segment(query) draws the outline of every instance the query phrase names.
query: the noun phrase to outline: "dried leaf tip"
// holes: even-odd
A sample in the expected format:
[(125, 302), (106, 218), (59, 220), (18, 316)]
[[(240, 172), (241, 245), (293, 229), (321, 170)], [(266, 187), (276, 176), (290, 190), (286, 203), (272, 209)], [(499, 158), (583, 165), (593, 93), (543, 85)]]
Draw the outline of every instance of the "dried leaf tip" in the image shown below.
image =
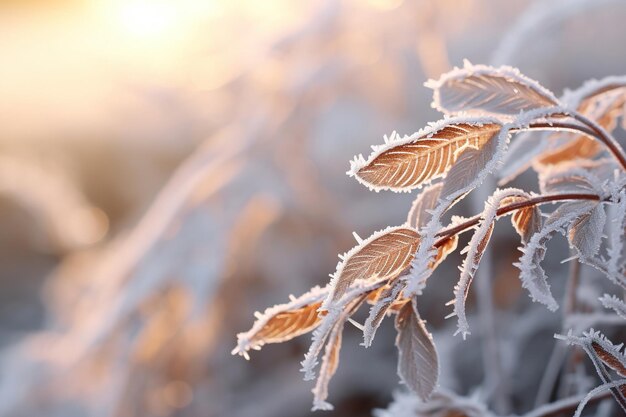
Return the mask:
[(319, 325), (321, 319), (318, 309), (328, 292), (327, 288), (314, 287), (308, 292), (299, 297), (292, 300), (288, 303), (274, 306), (266, 309), (264, 313), (254, 314), (257, 320), (249, 331), (237, 334), (237, 346), (230, 352), (234, 355), (238, 354), (249, 360), (248, 350), (258, 350), (264, 345), (270, 343), (280, 343), (309, 332)]

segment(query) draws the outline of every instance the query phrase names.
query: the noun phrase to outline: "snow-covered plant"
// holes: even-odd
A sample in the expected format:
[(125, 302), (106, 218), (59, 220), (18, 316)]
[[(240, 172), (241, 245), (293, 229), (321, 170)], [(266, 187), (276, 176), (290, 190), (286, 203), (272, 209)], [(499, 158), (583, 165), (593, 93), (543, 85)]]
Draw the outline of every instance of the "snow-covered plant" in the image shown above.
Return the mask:
[[(626, 77), (612, 77), (591, 81), (559, 98), (512, 67), (495, 68), (468, 63), (425, 84), (434, 90), (433, 107), (445, 115), (442, 119), (409, 136), (391, 135), (366, 158), (360, 155), (353, 160), (347, 174), (374, 191), (419, 192), (404, 224), (379, 231), (364, 240), (354, 234), (358, 244), (342, 256), (329, 284), (260, 313), (251, 331), (239, 334), (234, 352), (247, 357), (249, 349), (260, 349), (264, 344), (282, 342), (312, 331), (312, 344), (301, 365), (306, 379), (313, 379), (321, 355), (321, 364), (314, 392), (314, 409), (327, 409), (328, 382), (337, 368), (343, 326), (362, 305), (370, 304), (369, 316), (362, 327), (365, 347), (370, 345), (381, 322), (387, 315), (395, 315), (396, 343), (399, 353), (398, 373), (402, 381), (424, 402), (437, 389), (439, 369), (437, 350), (424, 321), (420, 318), (418, 297), (435, 269), (456, 249), (460, 233), (474, 232), (469, 244), (460, 253), (465, 255), (448, 317), (457, 317), (457, 330), (465, 339), (470, 332), (465, 305), (472, 281), (499, 218), (509, 215), (521, 241), (519, 267), (522, 286), (527, 289), (532, 300), (544, 304), (551, 312), (559, 308), (541, 263), (546, 255), (546, 244), (557, 232), (566, 236), (574, 254), (571, 259), (592, 266), (605, 274), (616, 288), (626, 290), (626, 278), (623, 237), (626, 224), (626, 154), (612, 135), (626, 108)], [(481, 213), (465, 219), (454, 215), (448, 225), (444, 219), (449, 210), (492, 174), (498, 173), (503, 185), (531, 166), (539, 174), (539, 194), (511, 187), (495, 190)], [(609, 370), (624, 378), (625, 364), (621, 350), (593, 332), (577, 337), (570, 334), (566, 340), (582, 346), (592, 358), (605, 385), (626, 412), (623, 380), (613, 379)], [(624, 318), (626, 303), (614, 295), (604, 295), (602, 303)], [(546, 204), (559, 204), (552, 212), (543, 213)]]

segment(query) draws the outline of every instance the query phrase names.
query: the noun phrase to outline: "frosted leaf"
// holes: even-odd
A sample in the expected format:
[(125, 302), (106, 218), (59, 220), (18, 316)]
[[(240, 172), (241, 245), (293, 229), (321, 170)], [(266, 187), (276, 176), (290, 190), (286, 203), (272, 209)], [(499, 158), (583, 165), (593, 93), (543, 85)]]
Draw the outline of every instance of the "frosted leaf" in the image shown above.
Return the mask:
[[(612, 200), (617, 202), (604, 203), (609, 205), (608, 235), (606, 251), (607, 257), (600, 255), (592, 257), (581, 257), (580, 260), (586, 264), (593, 267), (605, 275), (615, 284), (626, 290), (626, 271), (624, 265), (624, 245), (623, 238), (626, 227), (626, 192), (622, 190), (617, 195), (613, 195)], [(602, 216), (603, 212), (597, 215)], [(589, 238), (587, 235), (582, 238)], [(624, 186), (619, 186), (620, 189)]]
[(318, 364), (318, 358), (331, 333), (333, 328), (340, 322), (342, 321), (345, 314), (346, 313), (339, 308), (335, 308), (327, 312), (320, 324), (313, 333), (312, 342), (301, 364), (302, 366), (301, 370), (305, 375), (303, 380), (311, 380), (315, 378), (315, 369)]
[(500, 141), (499, 136), (493, 137), (480, 148), (478, 148), (468, 145), (458, 151), (461, 153), (456, 162), (452, 167), (444, 180), (442, 189), (441, 196), (448, 197), (456, 195), (460, 197), (471, 190), (476, 178), (485, 177), (481, 174), (487, 171), (488, 163), (493, 160), (497, 153)]
[(397, 279), (389, 285), (383, 288), (376, 303), (371, 307), (368, 317), (365, 322), (363, 331), (364, 339), (363, 345), (366, 347), (370, 346), (374, 338), (376, 332), (382, 321), (392, 305), (398, 298), (402, 290), (406, 285), (404, 281)]
[(451, 253), (457, 248), (459, 238), (458, 235), (452, 235), (438, 246), (434, 257), (431, 261), (429, 265), (432, 270), (436, 269), (447, 257)]
[[(474, 235), (472, 240), (468, 246), (469, 250), (462, 267), (461, 272), (461, 276), (458, 283), (454, 289), (454, 311), (453, 315), (456, 315), (458, 319), (457, 324), (457, 330), (454, 335), (461, 333), (464, 340), (470, 333), (465, 311), (465, 304), (469, 291), (470, 286), (483, 254), (491, 237), (495, 223), (491, 222), (486, 224), (484, 231), (479, 228)], [(478, 238), (475, 243), (474, 237)]]
[(506, 115), (515, 116), (521, 112), (541, 108), (546, 108), (560, 105), (558, 101), (552, 93), (535, 81), (523, 76), (517, 69), (506, 66), (497, 68), (481, 65), (473, 65), (466, 61), (463, 69), (456, 68), (452, 71), (443, 75), (439, 80), (431, 80), (424, 85), (434, 90), (432, 107), (446, 114), (455, 114), (461, 112), (484, 114)]
[(589, 331), (583, 332), (582, 336), (575, 336), (570, 333), (567, 336), (557, 335), (558, 339), (565, 340), (568, 344), (577, 345), (583, 348), (589, 356), (598, 358), (602, 363), (622, 376), (626, 376), (626, 357), (622, 351), (624, 344), (615, 345), (600, 332), (590, 329)]
[[(598, 114), (598, 112), (603, 113), (604, 108), (607, 107), (606, 102), (612, 103), (616, 99), (626, 100), (626, 76), (609, 76), (599, 80), (592, 79), (587, 81), (578, 89), (566, 91), (562, 98), (563, 102), (570, 107), (575, 108), (584, 113), (590, 115)], [(596, 107), (600, 107), (600, 109), (593, 109)]]
[(327, 288), (315, 287), (310, 291), (288, 303), (279, 305), (266, 309), (264, 313), (257, 315), (257, 319), (252, 328), (247, 332), (237, 334), (238, 344), (232, 353), (248, 357), (248, 350), (253, 349), (258, 350), (266, 343), (280, 343), (311, 331), (318, 325), (321, 319), (318, 314), (318, 309), (329, 292)]
[(576, 164), (561, 164), (542, 171), (539, 176), (539, 183), (541, 192), (545, 194), (560, 193), (577, 193), (598, 194), (602, 194), (602, 186), (600, 180), (588, 170), (585, 169)]
[(625, 319), (626, 319), (626, 303), (622, 300), (613, 295), (604, 294), (600, 299), (600, 301), (605, 308), (614, 310), (616, 314)]
[[(567, 336), (555, 335), (558, 338), (566, 341), (570, 344), (578, 345), (582, 348), (592, 361), (598, 375), (605, 384), (611, 382), (607, 370), (610, 369), (614, 371), (620, 376), (626, 376), (626, 358), (622, 352), (623, 344), (618, 345), (614, 345), (605, 337), (599, 332), (590, 329), (588, 332), (584, 332), (581, 337), (573, 336), (570, 331)], [(611, 393), (626, 413), (626, 402), (625, 391), (622, 386), (617, 385), (620, 389), (611, 388)], [(625, 384), (626, 380), (622, 380), (620, 384)]]
[(514, 264), (521, 270), (520, 277), (522, 282), (522, 286), (528, 290), (532, 299), (545, 305), (552, 311), (557, 309), (558, 305), (552, 295), (550, 289), (545, 272), (541, 265), (546, 253), (546, 245), (550, 238), (557, 232), (561, 231), (570, 224), (580, 217), (592, 210), (597, 203), (594, 201), (574, 201), (561, 204), (548, 218), (540, 231), (534, 234), (527, 243), (521, 249), (522, 255), (518, 263)]
[(493, 138), (496, 137), (501, 128), (501, 124), (497, 120), (489, 118), (455, 118), (443, 120), (411, 136), (403, 138), (393, 138), (375, 150), (366, 161), (358, 158), (354, 161), (348, 174), (372, 190), (410, 191), (430, 182), (435, 179), (445, 176), (450, 167), (454, 165), (462, 149), (469, 147), (480, 149)]
[(405, 304), (396, 317), (396, 328), (398, 332), (396, 343), (399, 352), (398, 373), (403, 382), (421, 399), (427, 401), (437, 384), (439, 372), (437, 352), (431, 335), (427, 330), (417, 311), (414, 298), (412, 302)]
[(512, 222), (515, 229), (520, 236), (522, 243), (526, 243), (529, 241), (533, 234), (537, 233), (541, 228), (542, 224), (541, 211), (536, 205), (525, 209), (518, 210), (512, 217)]
[(328, 385), (337, 368), (339, 360), (339, 352), (341, 347), (342, 331), (345, 323), (354, 312), (363, 304), (366, 295), (384, 283), (380, 282), (376, 284), (365, 285), (359, 288), (354, 288), (345, 297), (342, 304), (337, 306), (326, 315), (318, 328), (314, 333), (312, 343), (302, 363), (302, 370), (305, 374), (305, 380), (314, 379), (313, 370), (317, 364), (317, 358), (321, 352), (322, 346), (326, 343), (319, 376), (312, 391), (314, 396), (313, 410), (331, 410), (333, 406), (326, 401), (328, 394)]
[[(602, 153), (605, 149), (601, 142), (593, 138), (583, 135), (570, 132), (562, 132), (558, 138), (557, 146), (553, 146), (549, 149), (541, 154), (537, 161), (539, 170), (543, 166), (556, 165), (568, 161), (572, 161), (584, 159), (591, 159)], [(592, 113), (588, 109), (584, 107), (577, 110), (592, 120), (594, 120), (607, 131), (612, 131), (616, 124), (616, 120), (618, 116), (615, 109), (607, 107), (602, 110), (595, 109)]]
[(343, 261), (338, 264), (337, 270), (331, 281), (331, 292), (323, 303), (322, 308), (327, 309), (340, 299), (354, 281), (358, 279), (387, 278), (395, 276), (408, 267), (419, 244), (420, 238), (416, 230), (406, 227), (391, 227), (375, 233), (343, 256)]
[(575, 185), (579, 188), (574, 192), (584, 192), (591, 190), (598, 194), (604, 193), (608, 183), (616, 183), (616, 173), (621, 171), (614, 158), (602, 158), (593, 160), (586, 159), (562, 162), (555, 166), (543, 167), (540, 171), (540, 187), (542, 187), (542, 182), (551, 177), (551, 181), (557, 182), (561, 178), (566, 181), (570, 176), (575, 181), (581, 182)]
[[(572, 108), (576, 108), (578, 112), (593, 120), (607, 131), (613, 131), (617, 123), (617, 118), (623, 114), (623, 107), (626, 100), (626, 77), (608, 77), (601, 81), (594, 80), (587, 82), (579, 89), (565, 94), (563, 100)], [(587, 136), (570, 133), (563, 134), (568, 140), (552, 151), (544, 153), (538, 162), (543, 165), (551, 165), (577, 159), (590, 159), (602, 152), (604, 148), (600, 142)]]
[[(503, 162), (503, 167), (498, 174), (500, 178), (499, 185), (505, 184), (511, 181), (531, 166), (538, 172), (542, 171), (554, 165), (573, 160), (578, 162), (587, 160), (582, 158), (592, 158), (603, 152), (605, 148), (599, 141), (569, 130), (555, 126), (544, 133), (534, 130), (523, 132), (517, 136), (509, 148)], [(557, 120), (549, 118), (541, 120), (549, 125)], [(568, 119), (571, 124), (577, 124), (576, 120)]]
[(593, 158), (604, 150), (604, 146), (598, 141), (583, 135), (574, 136), (563, 145), (552, 151), (543, 153), (539, 159), (538, 157), (538, 162), (543, 165), (554, 165), (565, 161), (589, 158)]
[[(516, 231), (520, 236), (523, 244), (527, 243), (533, 235), (541, 229), (542, 223), (541, 211), (537, 205), (531, 206), (519, 209), (513, 212), (511, 221)], [(524, 202), (529, 200), (532, 196), (520, 190), (519, 195), (510, 196), (503, 199), (500, 204), (501, 206)]]
[(458, 321), (456, 334), (461, 333), (464, 339), (470, 333), (465, 310), (465, 304), (469, 291), (470, 286), (483, 254), (491, 237), (497, 215), (497, 210), (503, 202), (512, 197), (517, 196), (526, 197), (526, 193), (517, 189), (507, 189), (503, 190), (497, 190), (487, 201), (483, 210), (479, 224), (467, 247), (462, 252), (468, 252), (461, 267), (461, 274), (458, 283), (454, 289), (454, 312), (451, 316), (456, 315)]
[(600, 247), (604, 227), (606, 220), (606, 215), (602, 204), (596, 203), (594, 208), (587, 213), (579, 217), (571, 223), (568, 229), (568, 237), (571, 244), (579, 253), (581, 258), (591, 258), (597, 253)]
[(626, 359), (621, 351), (611, 344), (602, 344), (594, 340), (590, 345), (593, 350), (601, 361), (609, 368), (615, 371), (619, 375), (623, 377), (626, 376)]
[(385, 279), (381, 279), (373, 282), (369, 280), (359, 280), (354, 283), (341, 299), (336, 302), (331, 309), (328, 309), (326, 313), (313, 333), (312, 342), (301, 364), (302, 366), (301, 371), (305, 373), (304, 380), (310, 380), (314, 379), (315, 375), (314, 371), (318, 363), (318, 358), (332, 330), (337, 323), (346, 321), (355, 310), (365, 301), (367, 295), (385, 285)]
[(328, 396), (328, 387), (330, 380), (335, 373), (337, 369), (339, 361), (339, 357), (342, 341), (342, 333), (345, 322), (338, 322), (333, 328), (328, 338), (318, 378), (315, 386), (312, 391), (314, 395), (313, 411), (318, 410), (331, 410), (334, 408), (326, 400)]
[(439, 198), (443, 184), (441, 183), (434, 184), (427, 187), (417, 196), (412, 205), (407, 217), (407, 223), (409, 226), (418, 230), (426, 225), (431, 217), (431, 212), (435, 207)]

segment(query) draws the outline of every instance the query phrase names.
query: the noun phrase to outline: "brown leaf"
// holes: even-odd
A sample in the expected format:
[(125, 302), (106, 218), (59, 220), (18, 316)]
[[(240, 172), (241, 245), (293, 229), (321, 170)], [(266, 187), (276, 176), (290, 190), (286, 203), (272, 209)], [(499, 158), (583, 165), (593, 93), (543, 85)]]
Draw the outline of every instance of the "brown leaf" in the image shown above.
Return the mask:
[[(540, 189), (542, 193), (550, 194), (553, 193), (577, 193), (596, 194), (600, 191), (595, 188), (600, 181), (594, 175), (587, 170), (583, 169), (576, 163), (567, 163), (563, 162), (558, 166), (545, 171), (540, 174)], [(571, 168), (569, 167), (573, 164), (577, 164)]]
[(329, 347), (328, 352), (329, 350), (328, 358), (326, 362), (326, 371), (329, 375), (333, 375), (336, 371), (338, 367), (339, 361), (339, 353), (341, 348), (342, 338), (342, 332), (338, 331), (335, 337), (331, 337), (327, 345)]
[(602, 204), (596, 204), (594, 208), (590, 211), (581, 216), (571, 223), (568, 229), (568, 238), (573, 247), (575, 247), (582, 258), (590, 258), (597, 253), (600, 247), (606, 219), (606, 214)]
[(439, 183), (428, 186), (417, 196), (412, 205), (407, 217), (407, 224), (417, 230), (425, 226), (431, 218), (430, 210), (434, 209), (439, 199), (443, 183), (439, 182)]
[(396, 345), (399, 352), (398, 373), (404, 383), (424, 401), (429, 398), (437, 384), (438, 376), (438, 359), (436, 349), (431, 334), (427, 331), (424, 321), (420, 319), (414, 300), (404, 305), (396, 317), (396, 327), (398, 334), (396, 340)]
[(446, 259), (448, 255), (456, 250), (458, 243), (458, 235), (453, 235), (444, 241), (443, 241), (441, 245), (437, 247), (437, 253), (434, 258), (430, 265), (430, 269), (435, 269)]
[(315, 369), (318, 363), (317, 359), (319, 355), (329, 339), (333, 339), (336, 332), (342, 329), (337, 326), (342, 326), (359, 308), (363, 304), (368, 293), (383, 283), (376, 282), (372, 288), (359, 293), (352, 293), (348, 301), (340, 308), (333, 309), (327, 312), (313, 333), (312, 342), (301, 364), (305, 380), (312, 380), (315, 376)]
[(395, 305), (395, 309), (392, 311), (398, 311), (399, 309), (397, 301), (402, 291), (407, 284), (400, 279), (396, 279), (395, 281), (381, 288), (380, 296), (377, 301), (372, 307), (366, 320), (363, 331), (364, 337), (364, 346), (370, 346), (377, 330), (385, 316), (385, 314)]
[(369, 304), (376, 304), (384, 292), (389, 286), (389, 284), (386, 285), (382, 286), (373, 291), (368, 294), (365, 301)]
[(500, 131), (501, 125), (487, 118), (490, 121), (463, 122), (445, 121), (439, 126), (422, 132), (415, 137), (392, 142), (374, 152), (367, 161), (353, 166), (353, 173), (359, 181), (375, 190), (386, 189), (396, 191), (410, 191), (434, 179), (445, 176), (446, 172), (455, 164), (459, 155), (459, 150), (469, 147), (480, 149)]
[(578, 136), (557, 149), (543, 153), (538, 162), (542, 165), (554, 165), (566, 161), (577, 159), (581, 159), (592, 158), (601, 152), (604, 148), (602, 144), (596, 140), (583, 136)]
[[(583, 97), (577, 107), (578, 112), (595, 121), (606, 130), (610, 132), (616, 127), (617, 119), (623, 114), (623, 107), (626, 102), (626, 86), (619, 84), (603, 86), (597, 90), (592, 91)], [(553, 165), (567, 161), (578, 159), (589, 159), (594, 157), (604, 150), (603, 145), (598, 141), (583, 135), (576, 136), (569, 133), (571, 140), (556, 149), (543, 153), (541, 157), (538, 161), (540, 165)]]
[(592, 210), (596, 202), (587, 200), (578, 200), (563, 203), (553, 211), (543, 223), (541, 230), (534, 234), (531, 238), (528, 243), (521, 248), (522, 254), (519, 262), (514, 265), (520, 269), (520, 278), (522, 282), (522, 286), (529, 291), (532, 299), (546, 305), (551, 311), (555, 311), (559, 307), (551, 292), (550, 287), (547, 281), (547, 276), (541, 264), (545, 257), (547, 249), (547, 243), (557, 232), (562, 230), (577, 219)]
[(450, 303), (454, 303), (454, 311), (449, 317), (456, 315), (458, 319), (456, 334), (461, 333), (464, 339), (469, 333), (469, 325), (466, 318), (465, 308), (465, 304), (469, 291), (472, 282), (482, 257), (492, 235), (495, 223), (494, 221), (489, 221), (488, 226), (484, 227), (482, 225), (477, 229), (467, 247), (461, 253), (467, 251), (467, 255), (462, 265), (460, 278), (458, 283), (454, 289), (454, 298)]
[(577, 108), (579, 112), (591, 118), (608, 131), (612, 131), (616, 125), (616, 119), (623, 114), (623, 107), (626, 102), (626, 85), (618, 83), (618, 84), (603, 86), (597, 90), (590, 92), (582, 98)]
[(626, 367), (621, 359), (617, 357), (616, 358), (615, 354), (607, 350), (597, 342), (591, 342), (591, 346), (600, 360), (607, 366), (621, 376), (626, 378)]
[(517, 210), (512, 217), (512, 223), (515, 229), (520, 236), (523, 244), (524, 243), (528, 242), (533, 234), (539, 231), (541, 228), (542, 221), (540, 209), (536, 206), (526, 208)]
[(342, 333), (344, 322), (338, 322), (333, 328), (329, 336), (325, 349), (325, 353), (323, 357), (319, 376), (316, 382), (315, 388), (313, 389), (314, 397), (314, 403), (313, 410), (329, 410), (333, 408), (326, 400), (328, 396), (328, 386), (331, 379), (338, 367), (339, 361), (339, 355), (342, 343)]
[(363, 279), (392, 277), (400, 273), (409, 266), (419, 245), (420, 238), (416, 230), (406, 227), (394, 227), (376, 233), (346, 254), (344, 261), (340, 263), (333, 279), (333, 288), (330, 300), (334, 302), (340, 299), (353, 282), (358, 279)]
[(486, 234), (481, 238), (478, 244), (477, 249), (473, 257), (473, 264), (478, 265), (487, 246), (492, 235), (495, 223), (491, 223)]
[[(541, 211), (537, 205), (516, 210), (512, 216), (511, 221), (516, 231), (520, 236), (523, 244), (527, 243), (532, 235), (541, 229), (542, 222)], [(526, 201), (531, 197), (528, 196), (520, 195), (508, 197), (502, 200), (501, 206), (509, 205)]]
[(489, 163), (496, 157), (499, 145), (498, 135), (500, 131), (498, 130), (485, 142), (481, 148), (477, 148), (470, 146), (466, 146), (459, 150), (459, 155), (455, 163), (451, 168), (444, 179), (441, 194), (441, 198), (446, 198), (455, 197), (453, 203), (448, 206), (448, 209), (471, 191), (486, 175), (486, 171)]
[(317, 311), (321, 305), (321, 302), (316, 302), (309, 305), (290, 311), (279, 313), (270, 319), (264, 327), (254, 336), (253, 340), (258, 341), (263, 341), (263, 343), (276, 343), (285, 341), (302, 334), (307, 333), (314, 329), (321, 319)]
[(267, 343), (280, 343), (314, 330), (320, 323), (321, 319), (327, 312), (317, 312), (328, 292), (328, 290), (316, 288), (289, 303), (275, 306), (267, 309), (263, 314), (256, 313), (257, 320), (251, 329), (247, 332), (238, 334), (238, 344), (232, 353), (242, 355), (247, 358), (247, 351), (251, 349), (258, 349)]
[(456, 69), (444, 75), (437, 81), (429, 81), (426, 85), (434, 90), (434, 96), (433, 107), (447, 114), (454, 114), (459, 112), (485, 114), (509, 115), (513, 116), (528, 110), (558, 106), (558, 101), (552, 93), (534, 81), (520, 74), (518, 70), (510, 67), (495, 68), (481, 65), (475, 66), (466, 61), (463, 69)]
[(399, 298), (395, 301), (392, 304), (389, 308), (390, 313), (398, 313), (402, 308), (405, 304), (411, 301), (410, 298), (406, 298), (402, 297), (402, 293)]

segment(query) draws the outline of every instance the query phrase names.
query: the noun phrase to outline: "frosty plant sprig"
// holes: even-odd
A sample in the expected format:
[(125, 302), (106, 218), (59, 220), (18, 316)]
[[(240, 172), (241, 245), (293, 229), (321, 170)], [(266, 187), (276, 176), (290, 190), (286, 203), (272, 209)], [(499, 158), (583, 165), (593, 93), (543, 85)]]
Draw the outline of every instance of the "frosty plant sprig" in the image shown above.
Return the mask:
[[(357, 245), (342, 256), (329, 284), (260, 313), (251, 330), (238, 335), (238, 343), (233, 352), (247, 357), (249, 349), (259, 349), (266, 343), (283, 342), (313, 330), (312, 344), (302, 363), (305, 379), (313, 379), (321, 355), (321, 363), (314, 392), (314, 409), (327, 409), (328, 384), (337, 367), (343, 326), (362, 305), (370, 304), (369, 316), (362, 327), (365, 347), (372, 343), (377, 329), (386, 316), (395, 315), (396, 345), (399, 351), (398, 373), (401, 379), (420, 399), (427, 401), (437, 385), (439, 368), (436, 348), (431, 335), (420, 317), (418, 296), (437, 267), (456, 249), (459, 235), (466, 232), (474, 233), (469, 243), (460, 253), (465, 255), (458, 284), (453, 288), (452, 310), (448, 317), (457, 317), (457, 331), (464, 339), (470, 332), (465, 310), (465, 303), (475, 274), (499, 218), (509, 215), (521, 242), (521, 256), (516, 264), (523, 287), (527, 289), (531, 298), (553, 311), (559, 308), (541, 264), (546, 254), (546, 244), (557, 232), (565, 235), (576, 254), (575, 259), (599, 269), (620, 289), (626, 289), (622, 237), (626, 219), (626, 155), (611, 133), (624, 111), (626, 100), (626, 77), (613, 77), (590, 82), (558, 99), (549, 90), (510, 67), (491, 68), (466, 62), (464, 66), (425, 84), (434, 91), (433, 107), (443, 113), (444, 118), (409, 136), (391, 135), (366, 158), (360, 155), (352, 161), (348, 174), (373, 191), (418, 192), (404, 224), (384, 229), (363, 240), (355, 234)], [(508, 181), (531, 165), (539, 175), (540, 194), (513, 188), (497, 189), (485, 203), (484, 211), (470, 218), (454, 218), (450, 224), (443, 225), (443, 215), (493, 173), (500, 173), (504, 161), (512, 161), (502, 175)], [(603, 230), (608, 221), (617, 225), (618, 235), (604, 239)], [(623, 306), (622, 300), (604, 297), (606, 305)], [(546, 204), (559, 204), (548, 214), (541, 211)], [(613, 395), (623, 395), (617, 383), (610, 388)], [(509, 150), (509, 143), (516, 135), (526, 146), (515, 143)]]

